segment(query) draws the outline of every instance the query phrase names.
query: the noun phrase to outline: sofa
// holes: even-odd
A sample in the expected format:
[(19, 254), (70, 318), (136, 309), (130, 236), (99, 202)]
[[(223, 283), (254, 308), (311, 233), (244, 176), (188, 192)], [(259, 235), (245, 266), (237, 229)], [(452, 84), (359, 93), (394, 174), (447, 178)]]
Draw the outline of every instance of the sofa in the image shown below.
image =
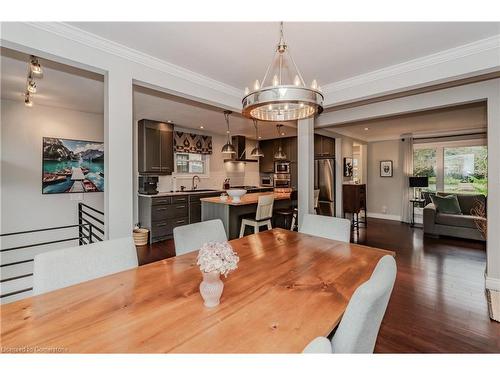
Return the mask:
[(460, 206), (461, 214), (451, 214), (439, 212), (431, 199), (431, 195), (436, 194), (440, 196), (446, 196), (451, 194), (442, 192), (434, 193), (427, 192), (422, 194), (426, 202), (423, 211), (423, 226), (425, 235), (437, 237), (441, 235), (476, 240), (485, 241), (484, 237), (478, 229), (476, 224), (476, 220), (487, 220), (478, 216), (474, 216), (471, 211), (478, 201), (482, 202), (486, 205), (486, 197), (481, 194), (455, 194)]

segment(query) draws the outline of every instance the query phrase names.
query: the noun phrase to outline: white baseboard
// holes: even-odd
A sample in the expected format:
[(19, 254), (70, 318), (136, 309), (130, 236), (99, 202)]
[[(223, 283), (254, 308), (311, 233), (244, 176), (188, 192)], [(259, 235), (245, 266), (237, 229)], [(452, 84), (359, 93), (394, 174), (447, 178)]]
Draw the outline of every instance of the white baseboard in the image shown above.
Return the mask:
[(401, 216), (399, 215), (394, 215), (369, 212), (367, 214), (368, 217), (382, 219), (397, 221), (401, 221)]
[(485, 283), (486, 289), (500, 291), (500, 279), (488, 277), (489, 276), (485, 276)]

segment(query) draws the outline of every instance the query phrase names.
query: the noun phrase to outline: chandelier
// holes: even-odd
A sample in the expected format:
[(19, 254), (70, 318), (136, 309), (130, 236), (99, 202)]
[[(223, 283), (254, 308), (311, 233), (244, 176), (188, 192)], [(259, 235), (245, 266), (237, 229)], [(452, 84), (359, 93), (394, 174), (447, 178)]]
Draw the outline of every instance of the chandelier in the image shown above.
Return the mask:
[(308, 88), (303, 78), (289, 51), (283, 35), (283, 22), (280, 22), (280, 37), (273, 60), (267, 69), (262, 81), (256, 80), (253, 86), (253, 92), (247, 87), (245, 91), (245, 95), (242, 101), (243, 108), (242, 113), (245, 117), (263, 121), (290, 121), (308, 118), (320, 114), (323, 110), (322, 106), (324, 98), (320, 88), (314, 79)]

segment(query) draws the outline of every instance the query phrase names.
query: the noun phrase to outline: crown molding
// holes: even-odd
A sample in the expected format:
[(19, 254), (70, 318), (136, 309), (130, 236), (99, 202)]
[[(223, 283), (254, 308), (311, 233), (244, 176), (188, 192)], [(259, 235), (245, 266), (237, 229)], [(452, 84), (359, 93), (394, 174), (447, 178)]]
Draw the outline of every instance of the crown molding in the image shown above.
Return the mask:
[(438, 64), (449, 63), (474, 55), (496, 49), (500, 50), (500, 35), (496, 35), (491, 37), (483, 39), (467, 44), (401, 63), (382, 68), (377, 70), (340, 81), (327, 84), (322, 86), (324, 95), (334, 95), (339, 92), (344, 90), (348, 90), (358, 86), (372, 83), (378, 81), (392, 78), (399, 75), (431, 67)]
[(75, 42), (88, 46), (130, 61), (169, 74), (196, 84), (202, 86), (236, 97), (240, 100), (243, 96), (243, 90), (234, 87), (195, 72), (165, 61), (115, 42), (83, 30), (63, 22), (26, 22), (27, 25), (47, 32), (52, 33)]

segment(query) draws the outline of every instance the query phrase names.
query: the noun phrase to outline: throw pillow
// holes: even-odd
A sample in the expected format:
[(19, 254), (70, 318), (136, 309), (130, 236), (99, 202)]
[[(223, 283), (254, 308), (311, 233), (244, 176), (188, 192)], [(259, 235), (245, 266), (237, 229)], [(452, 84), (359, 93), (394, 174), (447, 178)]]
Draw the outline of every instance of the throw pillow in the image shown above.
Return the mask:
[(444, 197), (436, 195), (432, 195), (431, 198), (432, 201), (435, 205), (438, 212), (446, 214), (456, 214), (460, 215), (462, 214), (460, 206), (456, 195), (448, 195)]

